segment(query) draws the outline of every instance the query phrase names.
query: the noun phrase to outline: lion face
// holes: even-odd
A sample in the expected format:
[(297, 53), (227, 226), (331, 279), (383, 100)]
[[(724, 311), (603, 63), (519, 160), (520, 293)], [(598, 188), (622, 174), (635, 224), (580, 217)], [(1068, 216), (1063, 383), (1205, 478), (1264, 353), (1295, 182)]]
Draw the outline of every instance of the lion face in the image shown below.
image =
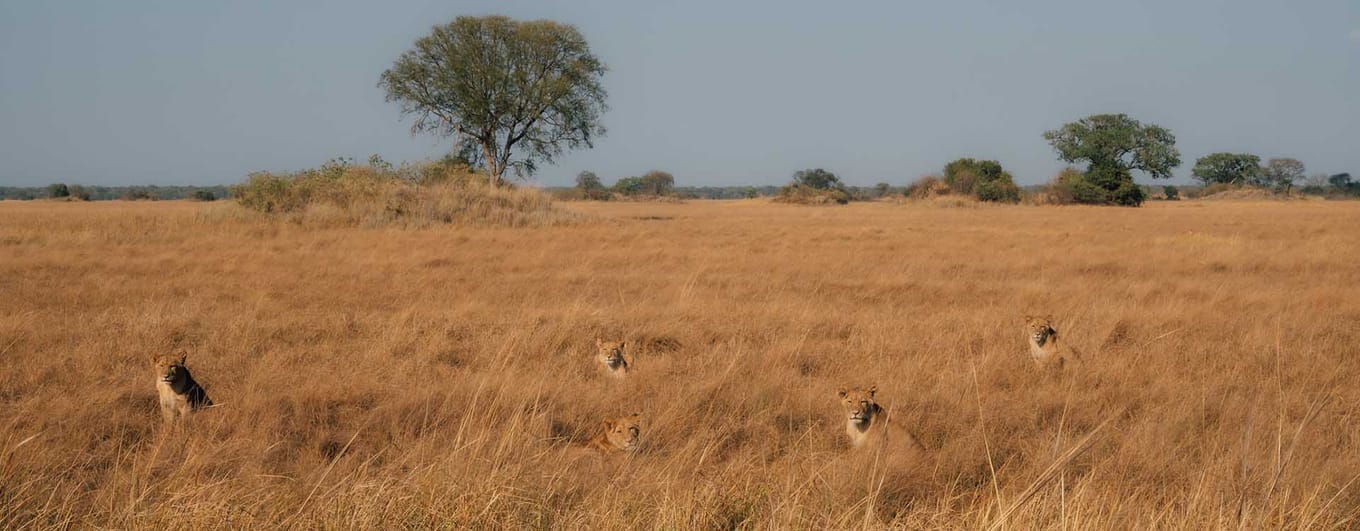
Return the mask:
[(850, 423), (858, 425), (864, 425), (872, 421), (874, 415), (881, 410), (874, 398), (876, 391), (876, 386), (871, 386), (867, 390), (858, 388), (849, 389), (841, 388), (837, 393), (841, 400), (842, 407), (846, 414)]
[(605, 342), (597, 339), (596, 344), (598, 352), (598, 357), (601, 363), (605, 365), (611, 371), (619, 369), (627, 365), (624, 355), (626, 342)]
[(155, 355), (152, 360), (153, 366), (159, 382), (172, 383), (183, 378), (187, 370), (185, 364), (188, 354), (182, 351), (177, 354), (169, 355)]
[(1037, 345), (1042, 347), (1052, 337), (1056, 336), (1057, 332), (1052, 326), (1052, 318), (1048, 316), (1038, 317), (1031, 316), (1026, 318), (1027, 323), (1026, 328), (1027, 337)]
[(615, 448), (626, 451), (632, 451), (636, 449), (640, 438), (640, 413), (636, 412), (630, 416), (604, 419), (603, 424), (608, 442)]

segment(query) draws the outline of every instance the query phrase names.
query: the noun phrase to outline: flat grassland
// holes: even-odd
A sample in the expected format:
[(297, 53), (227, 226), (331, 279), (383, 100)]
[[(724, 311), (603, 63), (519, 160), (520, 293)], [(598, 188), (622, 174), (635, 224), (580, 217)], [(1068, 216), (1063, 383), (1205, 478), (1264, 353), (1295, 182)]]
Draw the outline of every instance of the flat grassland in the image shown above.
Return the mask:
[[(229, 203), (0, 203), (0, 527), (253, 527), (856, 528), (889, 525), (942, 528), (1355, 528), (1360, 505), (1360, 203), (1315, 201), (1153, 203), (1139, 209), (872, 203), (820, 208), (749, 201), (681, 204), (569, 204), (594, 221), (554, 228), (312, 229), (246, 215)], [(898, 424), (914, 430), (928, 454), (906, 466), (848, 449), (836, 388), (873, 385)], [(176, 430), (162, 429), (148, 356), (186, 347), (191, 372), (217, 404)], [(1021, 328), (1025, 314), (1053, 314), (1063, 339), (1083, 354), (1084, 364), (1059, 376), (1032, 367)], [(596, 433), (601, 416), (643, 413), (643, 445), (635, 455), (613, 459), (575, 459), (571, 447)], [(601, 375), (593, 359), (595, 338), (628, 340), (637, 370), (623, 382)]]

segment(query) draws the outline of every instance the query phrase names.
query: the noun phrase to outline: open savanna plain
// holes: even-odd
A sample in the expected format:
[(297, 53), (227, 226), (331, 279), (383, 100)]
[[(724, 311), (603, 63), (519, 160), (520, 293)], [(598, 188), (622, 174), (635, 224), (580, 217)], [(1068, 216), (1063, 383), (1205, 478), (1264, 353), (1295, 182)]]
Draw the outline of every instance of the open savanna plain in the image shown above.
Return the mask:
[[(1176, 202), (1124, 208), (859, 203), (841, 207), (802, 207), (755, 200), (734, 202), (558, 204), (580, 215), (579, 223), (541, 228), (317, 228), (251, 214), (223, 202), (0, 202), (0, 527), (220, 528), (291, 527), (781, 528), (1356, 528), (1360, 523), (1360, 204), (1345, 202)], [(836, 389), (873, 386), (897, 425), (913, 430), (926, 452), (909, 462), (850, 448)], [(216, 404), (175, 429), (162, 427), (149, 357), (186, 349), (189, 367)], [(1063, 341), (1081, 352), (1081, 364), (1052, 375), (1032, 365), (1023, 329), (1026, 314), (1052, 314)], [(641, 446), (631, 455), (583, 458), (576, 447), (598, 431), (601, 417), (642, 413)], [(627, 379), (607, 378), (594, 360), (596, 339), (626, 341), (636, 360)]]

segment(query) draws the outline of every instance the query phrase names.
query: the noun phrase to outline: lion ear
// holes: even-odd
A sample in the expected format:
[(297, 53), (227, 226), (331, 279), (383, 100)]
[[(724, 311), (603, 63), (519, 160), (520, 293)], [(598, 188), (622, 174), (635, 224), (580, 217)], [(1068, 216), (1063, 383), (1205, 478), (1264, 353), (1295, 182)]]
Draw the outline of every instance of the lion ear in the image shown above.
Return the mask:
[(183, 365), (186, 363), (187, 359), (187, 352), (185, 351), (180, 351), (178, 359), (180, 364)]
[(612, 429), (614, 425), (613, 419), (609, 418), (605, 418), (601, 420), (601, 424), (605, 431), (608, 431)]
[(841, 398), (845, 398), (848, 394), (847, 388), (841, 387), (837, 389), (837, 395)]
[(635, 412), (630, 416), (635, 419), (640, 419), (641, 415), (641, 412)]
[(871, 398), (875, 395), (877, 389), (875, 384), (868, 389), (868, 393)]
[(620, 349), (624, 349), (626, 346), (626, 342), (620, 342), (618, 346), (619, 346)]
[(596, 338), (595, 341), (595, 345), (598, 347), (602, 346), (602, 341), (598, 338)]

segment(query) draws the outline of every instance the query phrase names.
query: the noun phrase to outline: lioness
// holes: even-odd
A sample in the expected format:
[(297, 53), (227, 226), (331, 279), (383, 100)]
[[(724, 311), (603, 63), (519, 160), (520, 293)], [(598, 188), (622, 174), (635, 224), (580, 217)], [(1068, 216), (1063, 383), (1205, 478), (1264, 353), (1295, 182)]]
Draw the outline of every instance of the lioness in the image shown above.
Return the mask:
[(1051, 316), (1026, 316), (1025, 333), (1029, 344), (1031, 357), (1040, 368), (1052, 368), (1061, 369), (1064, 365), (1071, 364), (1079, 361), (1077, 352), (1069, 347), (1059, 345), (1057, 330), (1052, 326), (1053, 320)]
[(597, 353), (597, 360), (602, 364), (609, 375), (616, 378), (623, 378), (631, 371), (632, 361), (626, 353), (626, 342), (607, 342), (596, 339)]
[(192, 378), (186, 366), (187, 353), (181, 351), (176, 355), (156, 355), (151, 359), (157, 376), (157, 385), (161, 412), (164, 420), (170, 422), (185, 417), (194, 411), (209, 407), (213, 404), (202, 387)]
[(850, 389), (842, 388), (838, 389), (837, 394), (841, 400), (842, 407), (847, 415), (846, 432), (853, 448), (876, 448), (886, 450), (901, 450), (905, 453), (914, 453), (925, 449), (910, 432), (903, 426), (892, 424), (889, 412), (875, 401), (876, 386), (872, 386), (867, 389), (854, 388)]
[(621, 452), (631, 452), (636, 449), (640, 438), (640, 412), (636, 412), (629, 416), (603, 419), (602, 424), (603, 432), (590, 439), (586, 444), (586, 448), (605, 454)]

